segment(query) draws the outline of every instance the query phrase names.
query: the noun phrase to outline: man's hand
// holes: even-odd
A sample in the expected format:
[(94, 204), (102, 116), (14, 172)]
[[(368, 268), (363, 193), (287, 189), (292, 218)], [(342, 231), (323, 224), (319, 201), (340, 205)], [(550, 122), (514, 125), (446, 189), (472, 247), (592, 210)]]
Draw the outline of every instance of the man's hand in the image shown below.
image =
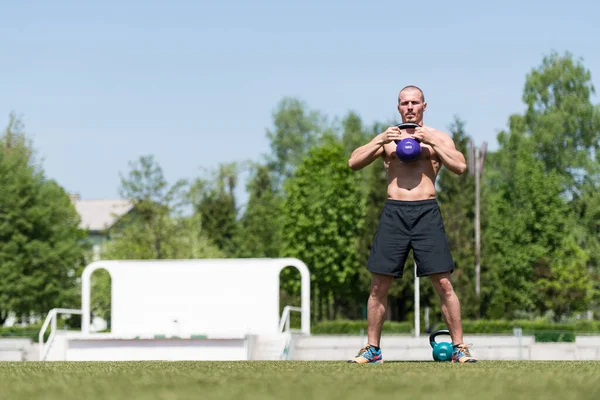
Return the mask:
[(431, 144), (433, 140), (434, 142), (435, 137), (434, 133), (431, 132), (428, 128), (424, 127), (420, 127), (415, 129), (413, 135), (412, 133), (412, 137), (422, 143), (427, 144)]
[(429, 129), (425, 127), (415, 129), (413, 136), (414, 138), (432, 147), (438, 156), (442, 164), (457, 175), (463, 174), (466, 170), (466, 161), (464, 155), (456, 149), (455, 145), (451, 137), (447, 134), (433, 129)]
[(376, 159), (385, 154), (385, 145), (395, 140), (400, 140), (402, 136), (399, 129), (395, 126), (390, 126), (383, 132), (372, 138), (369, 142), (353, 151), (348, 162), (349, 166), (352, 170), (359, 170), (372, 163)]
[(378, 135), (378, 140), (376, 141), (382, 145), (388, 144), (389, 143), (395, 140), (400, 140), (402, 136), (399, 128), (395, 126), (389, 126), (385, 131)]

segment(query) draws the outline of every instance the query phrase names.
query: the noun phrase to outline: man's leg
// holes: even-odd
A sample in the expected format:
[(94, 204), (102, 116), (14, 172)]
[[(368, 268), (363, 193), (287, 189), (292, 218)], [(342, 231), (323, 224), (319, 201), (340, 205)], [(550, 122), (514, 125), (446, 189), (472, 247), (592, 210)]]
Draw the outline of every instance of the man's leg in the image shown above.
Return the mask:
[(453, 345), (453, 362), (475, 362), (478, 360), (470, 354), (469, 346), (463, 344), (463, 336), (461, 316), (460, 302), (453, 289), (450, 279), (450, 272), (431, 275), (431, 281), (440, 299), (442, 314), (451, 336)]
[(443, 273), (439, 274), (435, 274), (430, 277), (435, 290), (440, 299), (442, 314), (449, 331), (454, 344), (458, 344), (463, 343), (463, 338), (460, 303), (459, 300), (454, 291), (450, 279), (450, 273)]
[(376, 347), (380, 347), (381, 332), (386, 315), (388, 294), (389, 289), (393, 281), (393, 276), (380, 274), (376, 273), (372, 273), (372, 280), (370, 293), (367, 306), (368, 334), (368, 344)]
[(459, 362), (476, 362), (475, 358), (471, 356), (468, 346), (463, 343), (463, 338), (460, 303), (453, 289), (450, 279), (451, 274), (454, 269), (454, 262), (446, 234), (441, 212), (436, 200), (423, 201), (419, 222), (412, 231), (412, 242), (418, 277), (429, 276), (440, 299), (442, 313), (454, 344), (452, 359)]
[(380, 347), (381, 332), (386, 317), (387, 301), (387, 295), (390, 287), (393, 281), (393, 276), (373, 272), (372, 277), (371, 288), (367, 306), (368, 340), (366, 347), (362, 348), (359, 352), (357, 356), (347, 362), (364, 364), (365, 363), (383, 363), (382, 353)]
[(370, 292), (367, 304), (368, 342), (366, 346), (359, 351), (358, 355), (349, 361), (355, 363), (384, 363), (380, 347), (381, 332), (386, 315), (387, 303), (387, 295), (394, 278), (402, 278), (404, 266), (410, 247), (410, 236), (401, 217), (402, 208), (405, 202), (391, 200), (387, 200), (381, 215), (379, 224), (373, 242), (367, 265), (367, 269), (372, 275)]

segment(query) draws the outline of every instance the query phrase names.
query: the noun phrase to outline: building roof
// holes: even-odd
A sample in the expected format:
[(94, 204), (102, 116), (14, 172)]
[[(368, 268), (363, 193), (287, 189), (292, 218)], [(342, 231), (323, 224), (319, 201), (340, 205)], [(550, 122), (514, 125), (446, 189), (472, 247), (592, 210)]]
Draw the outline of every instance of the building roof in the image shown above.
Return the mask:
[(73, 202), (75, 207), (81, 218), (80, 228), (87, 229), (91, 231), (101, 231), (112, 227), (116, 222), (133, 208), (133, 203), (127, 199), (112, 199), (82, 200), (74, 197)]

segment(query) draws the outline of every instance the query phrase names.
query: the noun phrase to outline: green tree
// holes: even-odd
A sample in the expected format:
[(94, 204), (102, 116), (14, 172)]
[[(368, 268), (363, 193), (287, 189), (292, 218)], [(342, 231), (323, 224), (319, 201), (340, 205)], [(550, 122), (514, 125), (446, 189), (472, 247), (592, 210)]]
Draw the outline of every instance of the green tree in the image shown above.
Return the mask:
[(600, 235), (596, 224), (597, 216), (596, 207), (600, 185), (600, 106), (592, 104), (591, 97), (595, 92), (590, 71), (585, 67), (581, 58), (576, 60), (570, 52), (562, 54), (552, 52), (544, 58), (540, 66), (532, 70), (527, 76), (523, 99), (527, 107), (525, 117), (528, 134), (535, 140), (535, 154), (544, 164), (547, 171), (554, 171), (561, 176), (564, 191), (570, 200), (569, 216), (579, 223), (575, 224), (577, 244), (587, 252), (587, 267), (590, 271), (595, 282), (594, 300), (597, 308), (600, 298)]
[(303, 160), (311, 148), (317, 144), (325, 132), (330, 132), (327, 126), (327, 119), (319, 112), (315, 110), (309, 110), (306, 103), (296, 98), (284, 97), (278, 104), (273, 114), (273, 128), (267, 130), (267, 136), (270, 141), (271, 155), (267, 156), (270, 167), (275, 172), (277, 187), (280, 188), (284, 180), (291, 176), (296, 168)]
[(240, 165), (234, 162), (220, 165), (211, 179), (198, 178), (189, 192), (194, 211), (200, 218), (202, 228), (212, 242), (222, 251), (229, 256), (234, 256), (237, 251), (234, 240), (238, 226), (238, 213), (235, 195), (240, 169)]
[[(437, 180), (438, 192), (437, 196), (443, 216), (449, 243), (455, 263), (455, 270), (453, 274), (453, 285), (461, 301), (461, 310), (464, 318), (477, 318), (477, 300), (475, 294), (475, 228), (474, 224), (475, 216), (475, 178), (467, 173), (458, 176), (447, 169), (442, 167)], [(450, 127), (451, 135), (456, 147), (460, 151), (468, 158), (470, 138), (465, 131), (465, 122), (456, 116)], [(437, 302), (437, 299), (428, 299), (429, 303)]]
[(593, 286), (586, 265), (588, 258), (588, 253), (581, 248), (576, 242), (573, 235), (568, 235), (563, 238), (561, 246), (555, 250), (553, 256), (547, 260), (543, 260), (549, 265), (537, 265), (535, 281), (537, 306), (541, 313), (551, 312), (555, 319), (559, 321), (570, 314), (585, 311), (588, 307), (591, 299)]
[(580, 191), (574, 197), (570, 203), (574, 214), (573, 220), (576, 221), (576, 226), (578, 242), (583, 248), (587, 249), (590, 255), (588, 266), (594, 270), (600, 272), (600, 191), (598, 187), (589, 182), (580, 189)]
[(554, 171), (565, 177), (566, 189), (571, 191), (591, 174), (597, 178), (598, 164), (594, 157), (600, 148), (600, 108), (591, 103), (590, 96), (596, 92), (591, 80), (591, 72), (584, 67), (582, 60), (574, 60), (573, 55), (568, 52), (561, 56), (554, 51), (543, 58), (542, 64), (527, 75), (523, 97), (527, 110), (525, 114), (525, 122), (529, 135), (535, 140), (534, 153), (543, 161), (546, 171)]
[(367, 136), (367, 132), (359, 115), (353, 111), (349, 111), (342, 121), (342, 140), (344, 144), (345, 150), (349, 157), (355, 149), (367, 143), (371, 138)]
[[(170, 187), (164, 176), (162, 169), (152, 156), (143, 156), (129, 164), (131, 168), (127, 176), (121, 176), (121, 182), (120, 193), (122, 197), (130, 200), (133, 204), (134, 211), (124, 216), (116, 227), (110, 231), (111, 240), (105, 247), (103, 251), (103, 258), (114, 259), (167, 259), (176, 257), (188, 251), (187, 242), (191, 238), (185, 233), (186, 221), (182, 216), (182, 208), (185, 203), (184, 192), (187, 183), (181, 179)], [(209, 246), (206, 251), (211, 251)]]
[(571, 219), (575, 238), (577, 244), (587, 252), (587, 259), (586, 266), (589, 272), (590, 282), (592, 286), (588, 305), (591, 310), (595, 309), (600, 312), (598, 306), (600, 303), (600, 191), (597, 185), (593, 184), (590, 180), (583, 184), (570, 202), (570, 209), (573, 214)]
[(360, 185), (361, 177), (348, 168), (347, 159), (343, 144), (339, 140), (329, 136), (321, 146), (310, 149), (307, 156), (299, 166), (293, 177), (286, 181), (283, 214), (283, 239), (284, 255), (301, 259), (308, 265), (311, 271), (313, 315), (315, 319), (334, 318), (349, 311), (346, 299), (356, 288), (360, 268), (357, 250), (357, 237), (363, 223), (365, 201)]
[[(552, 288), (544, 278), (561, 269), (560, 264), (565, 258), (558, 260), (554, 257), (561, 252), (571, 233), (568, 222), (569, 213), (567, 201), (562, 196), (561, 176), (555, 172), (546, 173), (544, 163), (536, 157), (533, 150), (535, 146), (534, 141), (523, 134), (524, 121), (523, 117), (513, 116), (511, 120), (511, 134), (502, 132), (499, 136), (500, 149), (497, 155), (489, 159), (490, 165), (486, 184), (491, 186), (488, 208), (489, 223), (486, 232), (491, 270), (495, 272), (496, 278), (491, 281), (497, 285), (489, 305), (489, 316), (493, 318), (503, 318), (516, 315), (520, 312), (531, 312), (540, 311), (539, 304), (536, 304), (536, 293), (541, 297), (551, 295), (543, 290)], [(577, 248), (571, 248), (570, 253), (578, 254)]]
[[(523, 96), (527, 108), (524, 115), (511, 115), (510, 120), (510, 133), (503, 132), (499, 135), (500, 151), (489, 158), (496, 167), (488, 169), (485, 185), (490, 187), (489, 222), (486, 246), (489, 257), (495, 259), (492, 269), (498, 273), (496, 292), (490, 304), (490, 312), (496, 315), (514, 314), (517, 310), (527, 310), (533, 313), (552, 312), (557, 319), (590, 305), (590, 298), (597, 298), (588, 284), (591, 275), (598, 276), (597, 227), (588, 220), (594, 216), (594, 193), (598, 190), (599, 176), (598, 149), (600, 145), (600, 109), (591, 103), (590, 97), (594, 92), (590, 72), (568, 52), (561, 56), (554, 52), (543, 58), (542, 64), (527, 75)], [(554, 308), (550, 309), (550, 303), (546, 299), (553, 299)]]
[(86, 233), (78, 228), (80, 219), (67, 193), (54, 181), (46, 178), (42, 169), (35, 161), (33, 146), (26, 136), (21, 120), (11, 113), (8, 126), (0, 139), (0, 185), (2, 192), (0, 199), (0, 280), (0, 326), (4, 323), (10, 311), (22, 318), (42, 315), (56, 307), (76, 307), (78, 303), (76, 280), (84, 264), (85, 246), (83, 242)]
[(236, 241), (236, 257), (250, 257), (254, 258), (269, 257), (277, 258), (281, 256), (282, 212), (282, 198), (275, 188), (274, 179), (268, 166), (258, 164), (253, 166), (253, 172), (247, 187), (249, 198), (244, 214), (240, 220)]

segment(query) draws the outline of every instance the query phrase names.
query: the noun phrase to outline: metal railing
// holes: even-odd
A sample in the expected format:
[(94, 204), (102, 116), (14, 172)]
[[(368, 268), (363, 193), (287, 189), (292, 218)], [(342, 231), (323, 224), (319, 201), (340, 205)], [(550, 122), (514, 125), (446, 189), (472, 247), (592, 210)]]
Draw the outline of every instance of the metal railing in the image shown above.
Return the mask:
[(300, 332), (302, 330), (290, 330), (290, 312), (293, 311), (300, 312), (302, 315), (302, 307), (288, 306), (284, 307), (280, 321), (279, 328), (279, 332), (285, 334), (285, 340), (283, 348), (279, 358), (282, 360), (288, 360), (290, 355), (290, 348), (292, 340), (292, 331), (296, 331)]
[(290, 311), (296, 311), (302, 313), (302, 309), (301, 307), (289, 306), (289, 305), (284, 307), (280, 321), (279, 328), (279, 332), (284, 332), (284, 328), (286, 332), (290, 332)]
[[(57, 314), (63, 314), (71, 315), (75, 314), (78, 315), (82, 315), (82, 310), (76, 309), (71, 309), (55, 308), (49, 312), (41, 329), (39, 335), (40, 361), (44, 361), (46, 358), (56, 335), (57, 327)], [(47, 343), (44, 343), (44, 338), (45, 332), (49, 325), (51, 326), (50, 333)]]

